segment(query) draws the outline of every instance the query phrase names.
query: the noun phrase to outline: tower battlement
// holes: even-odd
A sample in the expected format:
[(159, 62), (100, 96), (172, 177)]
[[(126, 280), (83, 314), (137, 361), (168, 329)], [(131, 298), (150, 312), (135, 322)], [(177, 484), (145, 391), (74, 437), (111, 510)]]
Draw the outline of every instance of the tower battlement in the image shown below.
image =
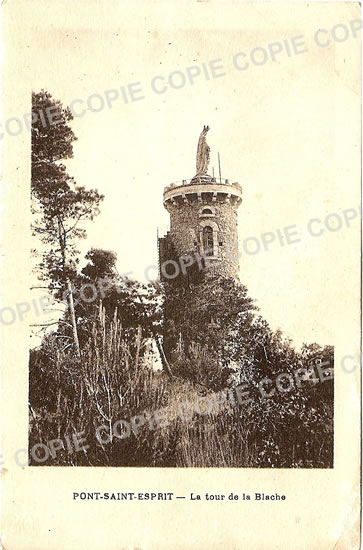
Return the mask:
[(167, 210), (170, 205), (179, 202), (186, 203), (196, 201), (200, 203), (205, 202), (215, 202), (218, 200), (224, 202), (230, 202), (238, 206), (242, 203), (242, 188), (239, 183), (235, 182), (231, 183), (228, 179), (216, 178), (206, 175), (202, 176), (196, 176), (190, 180), (184, 180), (170, 184), (164, 188), (164, 205)]

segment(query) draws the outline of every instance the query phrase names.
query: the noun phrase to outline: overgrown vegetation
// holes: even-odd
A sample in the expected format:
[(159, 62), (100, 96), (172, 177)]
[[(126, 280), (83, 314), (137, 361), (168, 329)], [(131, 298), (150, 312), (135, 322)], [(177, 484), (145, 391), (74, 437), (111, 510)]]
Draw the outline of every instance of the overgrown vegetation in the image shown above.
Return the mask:
[[(43, 245), (39, 266), (40, 277), (54, 297), (67, 305), (55, 328), (45, 327), (41, 346), (30, 351), (29, 376), (29, 458), (32, 465), (49, 465), (209, 467), (333, 467), (334, 350), (331, 346), (304, 345), (299, 352), (279, 331), (273, 331), (259, 314), (245, 286), (231, 279), (212, 277), (195, 265), (174, 281), (144, 285), (119, 276), (116, 267), (116, 254), (93, 248), (86, 254), (87, 265), (80, 271), (75, 239), (86, 235), (77, 224), (93, 217), (102, 198), (96, 190), (90, 191), (77, 187), (60, 161), (73, 155), (71, 145), (75, 137), (67, 125), (72, 115), (46, 92), (33, 95), (34, 112), (42, 106), (56, 106), (63, 115), (58, 132), (33, 125), (32, 192), (36, 234), (41, 236)], [(83, 441), (77, 450), (74, 436)]]
[[(207, 387), (179, 376), (171, 377), (152, 368), (139, 327), (131, 353), (115, 310), (114, 319), (109, 320), (102, 306), (93, 324), (92, 333), (79, 359), (69, 352), (61, 352), (54, 333), (47, 337), (40, 348), (30, 353), (30, 449), (39, 442), (48, 445), (51, 440), (61, 439), (66, 449), (57, 451), (44, 462), (37, 462), (45, 457), (44, 449), (39, 449), (30, 456), (31, 464), (77, 465), (154, 466), (305, 467), (326, 467), (332, 465), (332, 441), (333, 420), (331, 379), (322, 383), (302, 382), (300, 387), (285, 393), (276, 391), (273, 397), (264, 400), (256, 389), (257, 377), (247, 386), (250, 403), (240, 405), (236, 398), (227, 400), (207, 413), (208, 408), (202, 407), (203, 399), (217, 395)], [(142, 417), (145, 421), (135, 432), (131, 429), (128, 436), (120, 439), (123, 434), (119, 421), (123, 420), (132, 426), (132, 417)], [(192, 356), (195, 370), (204, 364), (208, 365), (203, 348), (194, 345)], [(72, 434), (81, 434), (86, 451), (75, 452), (74, 444), (69, 452), (65, 441), (72, 439)], [(331, 359), (331, 350), (321, 350), (316, 346), (307, 353)], [(162, 410), (164, 427), (157, 427), (155, 411)], [(100, 433), (102, 442), (97, 439), (97, 429), (102, 426)], [(306, 364), (300, 353), (299, 365)]]

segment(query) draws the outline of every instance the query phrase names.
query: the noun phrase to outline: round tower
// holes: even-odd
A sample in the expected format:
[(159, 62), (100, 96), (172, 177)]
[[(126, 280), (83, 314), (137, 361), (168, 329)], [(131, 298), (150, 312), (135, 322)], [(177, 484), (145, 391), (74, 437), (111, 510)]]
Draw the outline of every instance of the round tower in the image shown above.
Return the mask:
[(209, 127), (204, 127), (198, 142), (197, 161), (197, 173), (192, 179), (170, 184), (164, 190), (164, 205), (170, 215), (170, 230), (165, 237), (159, 239), (159, 260), (161, 265), (168, 260), (168, 251), (172, 246), (174, 254), (179, 258), (187, 255), (198, 255), (204, 258), (205, 264), (209, 271), (214, 275), (237, 278), (239, 269), (238, 256), (237, 210), (242, 201), (242, 187), (236, 182), (231, 183), (228, 179), (216, 178), (207, 174), (209, 159), (209, 148), (206, 142), (206, 137)]

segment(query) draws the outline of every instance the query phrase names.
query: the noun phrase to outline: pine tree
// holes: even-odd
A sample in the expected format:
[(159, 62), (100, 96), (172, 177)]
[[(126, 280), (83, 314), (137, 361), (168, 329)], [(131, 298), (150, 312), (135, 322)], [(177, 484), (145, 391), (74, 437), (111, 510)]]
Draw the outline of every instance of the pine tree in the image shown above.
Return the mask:
[(39, 117), (32, 125), (31, 141), (32, 145), (31, 185), (32, 209), (34, 216), (33, 233), (39, 237), (44, 246), (41, 253), (41, 260), (38, 266), (39, 275), (55, 298), (61, 300), (66, 298), (70, 312), (74, 343), (78, 356), (80, 352), (72, 289), (72, 279), (75, 275), (78, 252), (75, 246), (75, 241), (86, 236), (85, 230), (80, 227), (82, 222), (93, 218), (99, 211), (99, 205), (103, 197), (94, 189), (88, 190), (75, 184), (74, 180), (68, 173), (62, 161), (73, 157), (73, 142), (77, 139), (69, 125), (73, 118), (70, 108), (63, 108), (61, 102), (52, 98), (49, 92), (43, 90), (32, 94), (32, 113), (53, 112), (53, 124), (44, 124), (45, 117)]

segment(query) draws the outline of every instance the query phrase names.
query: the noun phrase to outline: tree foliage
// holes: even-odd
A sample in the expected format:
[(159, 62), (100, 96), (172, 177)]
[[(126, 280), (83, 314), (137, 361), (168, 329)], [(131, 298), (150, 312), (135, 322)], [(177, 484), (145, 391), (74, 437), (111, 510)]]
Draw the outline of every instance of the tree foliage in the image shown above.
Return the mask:
[[(117, 256), (115, 252), (93, 248), (84, 256), (88, 261), (84, 268), (73, 276), (72, 283), (72, 290), (74, 298), (74, 305), (78, 331), (81, 347), (85, 345), (92, 334), (92, 327), (99, 314), (100, 304), (105, 312), (105, 323), (109, 324), (114, 318), (115, 314), (123, 329), (123, 337), (132, 349), (139, 329), (143, 338), (152, 338), (155, 332), (159, 334), (162, 315), (160, 292), (156, 283), (144, 284), (119, 275), (116, 266)], [(66, 322), (58, 329), (60, 334), (70, 337), (70, 313), (67, 309), (62, 320)]]
[(91, 220), (99, 211), (99, 205), (103, 197), (94, 189), (88, 190), (83, 186), (77, 186), (73, 178), (67, 173), (66, 166), (60, 162), (73, 157), (73, 142), (77, 139), (69, 125), (73, 118), (69, 109), (63, 107), (60, 101), (53, 99), (49, 92), (43, 90), (32, 95), (32, 111), (36, 113), (40, 111), (44, 112), (48, 109), (52, 109), (57, 115), (52, 124), (43, 124), (40, 116), (32, 125), (31, 141), (32, 148), (31, 183), (32, 206), (34, 215), (33, 232), (39, 237), (44, 246), (40, 261), (38, 266), (40, 278), (48, 282), (50, 291), (54, 291), (58, 298), (65, 289), (67, 280), (73, 277), (78, 254), (76, 247), (76, 241), (86, 236), (85, 230), (81, 227), (81, 223), (86, 220)]

